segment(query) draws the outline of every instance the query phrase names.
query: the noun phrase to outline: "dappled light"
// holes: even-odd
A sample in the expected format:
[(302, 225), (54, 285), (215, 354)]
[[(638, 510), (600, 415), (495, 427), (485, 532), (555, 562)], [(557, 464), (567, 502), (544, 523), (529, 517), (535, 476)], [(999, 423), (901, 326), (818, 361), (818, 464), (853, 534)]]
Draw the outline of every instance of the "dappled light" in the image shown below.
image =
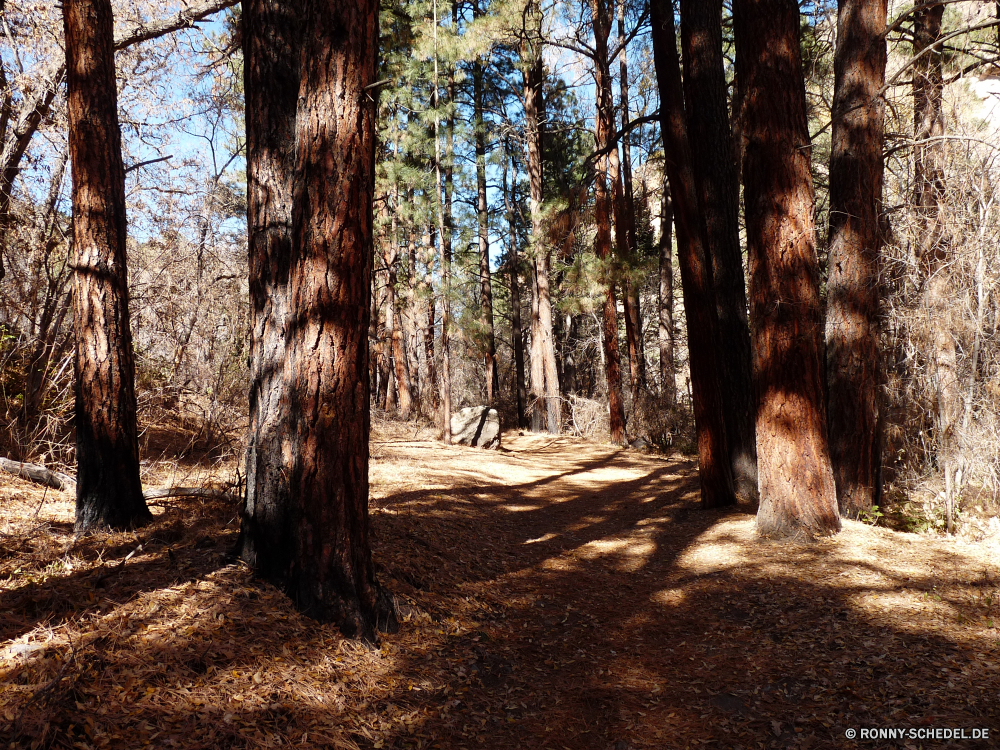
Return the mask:
[(0, 603), (7, 614), (0, 635), (0, 715), (6, 735), (23, 745), (107, 747), (514, 748), (684, 748), (711, 741), (725, 747), (842, 747), (846, 728), (884, 724), (989, 727), (996, 717), (1000, 553), (995, 539), (969, 544), (845, 522), (842, 534), (810, 544), (762, 543), (755, 537), (752, 508), (702, 511), (691, 458), (661, 457), (576, 439), (504, 434), (502, 453), (437, 444), (392, 430), (375, 436), (371, 473), (374, 550), (381, 581), (395, 595), (403, 627), (371, 649), (297, 613), (287, 598), (226, 556), (235, 538), (236, 508), (221, 501), (180, 501), (161, 510), (152, 526), (139, 532), (73, 539), (71, 501), (15, 479), (1, 490), (4, 514)]

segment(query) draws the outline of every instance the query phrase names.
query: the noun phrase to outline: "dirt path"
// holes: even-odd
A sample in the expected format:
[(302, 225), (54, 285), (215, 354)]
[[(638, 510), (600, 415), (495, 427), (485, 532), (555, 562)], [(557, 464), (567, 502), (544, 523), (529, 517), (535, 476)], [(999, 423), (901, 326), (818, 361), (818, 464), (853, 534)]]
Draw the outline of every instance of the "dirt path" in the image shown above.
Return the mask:
[[(48, 529), (0, 559), (0, 627), (0, 714), (22, 742), (35, 736), (42, 746), (82, 747), (591, 748), (729, 748), (936, 747), (944, 742), (846, 740), (845, 730), (878, 727), (991, 729), (993, 740), (960, 742), (961, 748), (996, 747), (1000, 685), (1000, 586), (997, 582), (1000, 548), (995, 540), (966, 544), (848, 523), (838, 537), (811, 545), (764, 545), (753, 539), (753, 517), (745, 511), (700, 511), (693, 463), (684, 457), (656, 457), (567, 438), (507, 435), (501, 453), (441, 445), (396, 431), (373, 444), (372, 510), (379, 575), (400, 600), (404, 627), (371, 652), (296, 614), (281, 595), (220, 558), (235, 530), (231, 507), (197, 503), (168, 509), (141, 539), (119, 535), (53, 558), (70, 539), (63, 526), (72, 503), (48, 503)], [(5, 518), (35, 509), (27, 484), (2, 488)], [(121, 567), (117, 563), (141, 540), (144, 549)], [(22, 532), (8, 525), (3, 541)]]

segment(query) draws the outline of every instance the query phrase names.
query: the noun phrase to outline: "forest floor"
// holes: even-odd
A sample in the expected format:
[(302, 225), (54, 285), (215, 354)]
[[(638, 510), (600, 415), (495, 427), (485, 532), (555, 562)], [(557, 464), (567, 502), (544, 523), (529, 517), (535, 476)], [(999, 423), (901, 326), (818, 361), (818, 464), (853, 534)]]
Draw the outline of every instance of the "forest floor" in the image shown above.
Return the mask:
[[(73, 498), (3, 475), (0, 485), (0, 748), (382, 748), (747, 748), (939, 747), (948, 742), (848, 740), (846, 731), (876, 728), (991, 730), (990, 740), (954, 743), (963, 748), (994, 747), (1000, 734), (1000, 548), (996, 537), (973, 543), (847, 523), (839, 536), (807, 544), (756, 541), (751, 508), (701, 511), (695, 466), (690, 457), (650, 455), (571, 438), (506, 433), (502, 452), (442, 446), (425, 430), (388, 425), (373, 436), (372, 515), (379, 575), (401, 604), (402, 628), (372, 650), (296, 613), (284, 596), (226, 557), (239, 527), (235, 502), (177, 499), (155, 507), (156, 522), (135, 533), (72, 538)], [(234, 470), (163, 461), (150, 469), (147, 484), (213, 484)]]

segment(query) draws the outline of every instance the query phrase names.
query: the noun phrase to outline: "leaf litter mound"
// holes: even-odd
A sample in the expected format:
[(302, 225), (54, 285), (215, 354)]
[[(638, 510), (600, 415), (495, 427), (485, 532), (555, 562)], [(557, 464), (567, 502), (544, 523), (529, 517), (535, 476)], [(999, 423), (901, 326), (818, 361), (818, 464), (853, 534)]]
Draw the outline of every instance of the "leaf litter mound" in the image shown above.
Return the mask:
[[(974, 542), (900, 533), (846, 521), (841, 535), (811, 544), (762, 543), (754, 538), (752, 509), (700, 510), (695, 466), (688, 457), (647, 455), (573, 438), (507, 434), (501, 452), (439, 445), (428, 431), (386, 424), (373, 437), (371, 513), (379, 578), (396, 595), (404, 626), (371, 650), (295, 612), (285, 597), (227, 556), (238, 530), (238, 506), (225, 500), (182, 499), (154, 506), (155, 524), (135, 532), (73, 538), (73, 498), (5, 476), (0, 482), (0, 748), (600, 748), (842, 748), (847, 728), (989, 728), (999, 736), (1000, 545), (994, 537)], [(216, 466), (196, 478), (204, 485), (220, 484), (236, 467)], [(991, 747), (992, 741), (961, 741), (962, 748)], [(927, 742), (908, 740), (884, 746), (927, 747)], [(157, 466), (161, 480), (177, 467)]]

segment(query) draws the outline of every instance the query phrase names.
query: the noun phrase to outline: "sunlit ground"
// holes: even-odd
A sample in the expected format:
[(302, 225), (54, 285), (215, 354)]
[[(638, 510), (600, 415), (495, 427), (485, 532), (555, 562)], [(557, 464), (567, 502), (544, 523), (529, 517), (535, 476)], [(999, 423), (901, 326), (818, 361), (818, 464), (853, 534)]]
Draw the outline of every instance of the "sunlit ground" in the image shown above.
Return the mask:
[[(72, 499), (8, 477), (0, 478), (0, 736), (17, 747), (138, 748), (145, 747), (516, 748), (855, 747), (846, 730), (886, 726), (990, 728), (1000, 737), (996, 697), (1000, 688), (1000, 548), (994, 538), (974, 544), (898, 533), (849, 522), (839, 536), (809, 545), (759, 543), (748, 510), (700, 511), (694, 465), (688, 457), (656, 457), (573, 439), (507, 434), (502, 452), (440, 446), (419, 430), (385, 427), (373, 440), (372, 513), (379, 575), (399, 600), (404, 627), (371, 651), (294, 612), (283, 596), (225, 558), (238, 530), (235, 504), (169, 500), (148, 530), (72, 541)], [(149, 482), (167, 484), (194, 468), (175, 463), (151, 466)], [(962, 748), (993, 747), (994, 741), (964, 740)], [(212, 470), (227, 477), (233, 467), (220, 464)]]

